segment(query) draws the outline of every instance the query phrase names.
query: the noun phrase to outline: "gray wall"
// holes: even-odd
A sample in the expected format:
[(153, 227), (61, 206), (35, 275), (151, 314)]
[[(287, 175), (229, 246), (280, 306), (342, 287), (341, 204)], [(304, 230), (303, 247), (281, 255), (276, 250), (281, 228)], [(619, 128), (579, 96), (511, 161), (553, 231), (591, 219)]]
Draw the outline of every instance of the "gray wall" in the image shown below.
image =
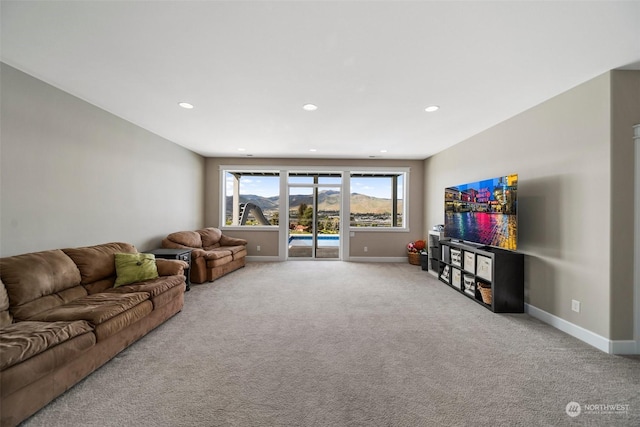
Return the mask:
[[(410, 167), (409, 200), (409, 232), (403, 231), (394, 232), (366, 231), (357, 231), (350, 241), (350, 257), (406, 257), (406, 246), (410, 241), (426, 237), (423, 228), (423, 174), (424, 162), (413, 160), (353, 160), (331, 159), (320, 160), (308, 159), (257, 159), (245, 158), (213, 158), (207, 159), (206, 168), (206, 190), (207, 196), (205, 220), (207, 225), (216, 227), (220, 225), (219, 211), (220, 165), (233, 165), (318, 167), (319, 171), (334, 167)], [(233, 230), (225, 234), (249, 239), (248, 252), (249, 256), (278, 256), (278, 232), (248, 230), (246, 231)], [(261, 245), (261, 252), (256, 252), (256, 245)], [(368, 246), (368, 252), (364, 252), (364, 246)], [(346, 238), (348, 233), (342, 233)]]
[[(443, 222), (443, 191), (445, 187), (474, 180), (515, 173), (519, 174), (519, 251), (525, 254), (525, 281), (526, 303), (609, 339), (633, 339), (632, 283), (633, 269), (631, 255), (633, 248), (633, 197), (621, 197), (624, 192), (632, 190), (633, 164), (632, 155), (626, 160), (632, 141), (631, 117), (640, 117), (639, 105), (628, 102), (623, 119), (619, 119), (620, 113), (611, 103), (637, 85), (639, 73), (633, 72), (621, 80), (618, 72), (610, 72), (593, 79), (430, 158), (425, 161), (425, 228)], [(571, 310), (571, 299), (581, 301), (581, 313), (576, 313)], [(612, 261), (613, 257), (626, 252), (630, 254)], [(624, 189), (615, 188), (620, 181), (625, 181)], [(613, 218), (622, 218), (623, 224), (616, 223)], [(613, 263), (617, 270), (612, 274)]]
[(200, 227), (203, 223), (204, 209), (204, 158), (196, 154), (9, 66), (2, 64), (0, 72), (1, 82), (1, 158), (0, 255), (6, 256), (55, 248), (97, 244), (112, 241), (130, 242), (140, 250), (147, 250), (159, 245), (161, 238), (170, 232)]

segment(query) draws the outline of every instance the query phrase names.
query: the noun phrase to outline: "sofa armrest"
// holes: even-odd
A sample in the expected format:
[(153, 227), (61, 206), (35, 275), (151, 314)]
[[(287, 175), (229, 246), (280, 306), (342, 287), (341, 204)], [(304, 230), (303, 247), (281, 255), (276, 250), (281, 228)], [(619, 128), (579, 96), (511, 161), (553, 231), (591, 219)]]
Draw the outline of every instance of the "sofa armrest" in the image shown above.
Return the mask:
[(216, 260), (230, 256), (232, 253), (231, 251), (227, 250), (223, 247), (219, 247), (221, 248), (216, 248), (205, 252), (204, 258), (207, 260)]
[(185, 269), (189, 266), (187, 262), (181, 260), (165, 259), (156, 258), (156, 264), (159, 276), (183, 275)]
[(225, 236), (224, 233), (221, 237), (219, 242), (221, 246), (233, 246), (244, 245), (246, 246), (248, 242), (246, 239), (236, 238), (228, 236)]
[(191, 259), (192, 261), (198, 258), (206, 257), (207, 251), (203, 249), (193, 249), (191, 252)]

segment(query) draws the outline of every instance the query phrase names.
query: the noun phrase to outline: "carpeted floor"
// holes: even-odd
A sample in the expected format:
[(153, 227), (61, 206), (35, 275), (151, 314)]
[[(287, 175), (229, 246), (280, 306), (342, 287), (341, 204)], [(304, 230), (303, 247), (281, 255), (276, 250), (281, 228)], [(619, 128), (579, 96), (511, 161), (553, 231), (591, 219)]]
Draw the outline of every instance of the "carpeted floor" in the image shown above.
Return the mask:
[[(183, 311), (124, 352), (25, 422), (25, 426), (487, 426), (640, 425), (640, 357), (610, 356), (524, 314), (508, 315), (495, 314), (448, 288), (416, 265), (290, 261), (285, 263), (248, 263), (247, 267), (209, 284), (191, 286)], [(565, 412), (570, 401), (580, 403), (581, 414), (572, 418)]]

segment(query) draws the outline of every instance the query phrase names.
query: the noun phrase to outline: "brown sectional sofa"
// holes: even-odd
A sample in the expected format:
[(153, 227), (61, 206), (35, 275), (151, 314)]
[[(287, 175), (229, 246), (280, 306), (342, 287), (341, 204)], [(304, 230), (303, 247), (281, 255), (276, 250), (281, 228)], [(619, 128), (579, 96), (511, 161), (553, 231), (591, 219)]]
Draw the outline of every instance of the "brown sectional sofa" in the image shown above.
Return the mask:
[(210, 227), (194, 231), (183, 231), (170, 234), (162, 241), (162, 248), (185, 249), (191, 249), (191, 271), (190, 276), (191, 282), (200, 284), (206, 281), (210, 282), (228, 273), (245, 266), (246, 249), (247, 241), (243, 239), (230, 237), (223, 234), (220, 229)]
[(184, 303), (185, 280), (184, 269), (188, 266), (184, 261), (156, 259), (158, 278), (113, 288), (116, 277), (114, 253), (137, 253), (135, 246), (125, 243), (109, 243), (90, 247), (46, 251), (0, 258), (0, 425), (4, 427), (17, 425), (150, 331), (181, 310)]

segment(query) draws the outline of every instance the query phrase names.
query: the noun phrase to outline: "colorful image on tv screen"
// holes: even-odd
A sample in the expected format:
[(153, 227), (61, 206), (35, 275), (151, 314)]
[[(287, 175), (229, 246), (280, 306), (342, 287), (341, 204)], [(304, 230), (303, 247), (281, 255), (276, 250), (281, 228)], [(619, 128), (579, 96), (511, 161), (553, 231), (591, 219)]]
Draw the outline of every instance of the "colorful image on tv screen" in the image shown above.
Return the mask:
[(517, 191), (518, 175), (514, 174), (451, 187), (445, 188), (445, 226), (444, 235), (448, 238), (511, 250), (517, 250)]

